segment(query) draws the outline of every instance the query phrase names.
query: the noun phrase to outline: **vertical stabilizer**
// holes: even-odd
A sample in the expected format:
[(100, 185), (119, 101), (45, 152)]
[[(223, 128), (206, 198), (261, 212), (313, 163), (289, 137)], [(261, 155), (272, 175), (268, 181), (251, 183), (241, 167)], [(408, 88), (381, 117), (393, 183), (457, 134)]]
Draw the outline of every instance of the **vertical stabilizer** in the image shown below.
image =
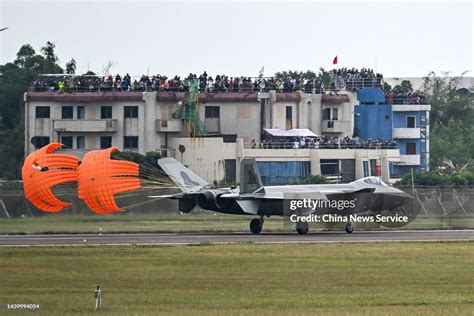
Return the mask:
[(159, 165), (177, 186), (179, 186), (183, 192), (186, 192), (202, 188), (208, 184), (205, 180), (201, 178), (176, 160), (172, 158), (165, 158), (157, 160)]
[(263, 187), (255, 159), (244, 158), (241, 163), (240, 176), (240, 194), (245, 193), (252, 193)]

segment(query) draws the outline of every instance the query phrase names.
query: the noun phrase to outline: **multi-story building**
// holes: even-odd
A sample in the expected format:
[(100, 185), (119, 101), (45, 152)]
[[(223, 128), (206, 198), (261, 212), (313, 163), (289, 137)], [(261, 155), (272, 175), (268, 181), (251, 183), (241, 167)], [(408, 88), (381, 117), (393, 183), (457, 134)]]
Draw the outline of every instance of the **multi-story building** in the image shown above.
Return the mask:
[[(185, 122), (181, 119), (174, 119), (173, 114), (180, 108), (185, 97), (183, 92), (154, 92), (81, 92), (69, 93), (47, 92), (25, 92), (25, 154), (30, 153), (48, 142), (59, 141), (66, 145), (69, 151), (73, 151), (79, 156), (88, 150), (114, 146), (122, 150), (144, 153), (152, 151), (161, 152), (162, 156), (174, 157), (189, 166), (211, 183), (217, 181), (238, 182), (239, 160), (245, 157), (254, 157), (258, 162), (264, 181), (270, 184), (299, 182), (311, 174), (336, 175), (335, 180), (346, 182), (365, 176), (376, 175), (377, 163), (381, 166), (381, 175), (384, 181), (390, 181), (389, 166), (400, 162), (399, 149), (369, 148), (340, 148), (336, 145), (330, 148), (272, 149), (249, 146), (252, 140), (260, 142), (263, 129), (271, 128), (288, 129), (306, 128), (318, 135), (336, 136), (340, 139), (346, 136), (352, 136), (354, 127), (354, 107), (357, 102), (357, 94), (349, 91), (336, 94), (323, 94), (296, 92), (286, 93), (268, 92), (200, 93), (198, 114), (208, 133), (205, 137), (189, 138), (186, 134)], [(181, 145), (185, 152), (178, 151)]]
[(371, 139), (392, 139), (397, 142), (400, 153), (400, 161), (390, 164), (389, 168), (393, 177), (401, 177), (412, 169), (416, 172), (422, 172), (429, 171), (429, 116), (431, 108), (429, 104), (409, 104), (409, 97), (406, 102), (399, 102), (405, 104), (387, 104), (382, 90), (378, 88), (364, 88), (357, 91), (359, 104), (355, 110), (356, 128), (359, 132), (362, 138)]

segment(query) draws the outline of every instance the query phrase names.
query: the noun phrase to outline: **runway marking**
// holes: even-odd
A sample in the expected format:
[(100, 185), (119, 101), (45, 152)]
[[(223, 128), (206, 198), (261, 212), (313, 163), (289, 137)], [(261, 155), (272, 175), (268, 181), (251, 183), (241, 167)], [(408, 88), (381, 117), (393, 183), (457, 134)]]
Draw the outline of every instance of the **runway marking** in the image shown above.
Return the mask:
[(305, 235), (298, 235), (294, 233), (264, 233), (257, 235), (245, 232), (229, 233), (161, 233), (153, 234), (149, 233), (139, 234), (77, 234), (69, 235), (65, 234), (55, 235), (0, 235), (0, 247), (58, 246), (102, 246), (109, 245), (113, 246), (124, 245), (153, 246), (151, 245), (172, 246), (211, 244), (226, 244), (243, 243), (276, 244), (343, 243), (377, 243), (400, 242), (431, 242), (474, 241), (474, 230), (427, 230), (423, 231), (405, 230), (385, 231), (356, 232), (349, 234), (342, 232), (318, 232)]

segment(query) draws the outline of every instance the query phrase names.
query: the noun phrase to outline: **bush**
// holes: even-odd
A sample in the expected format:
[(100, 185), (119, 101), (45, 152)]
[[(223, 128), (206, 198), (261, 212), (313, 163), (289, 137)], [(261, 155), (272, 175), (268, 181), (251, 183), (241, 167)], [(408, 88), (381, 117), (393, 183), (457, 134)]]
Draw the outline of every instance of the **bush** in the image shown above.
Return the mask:
[(310, 176), (306, 178), (303, 182), (305, 184), (327, 184), (328, 182), (327, 178), (323, 175), (310, 175)]
[[(429, 172), (421, 174), (414, 174), (414, 181), (415, 185), (430, 186), (474, 186), (474, 172), (470, 171), (455, 172), (449, 175), (441, 175), (434, 171)], [(397, 186), (411, 186), (411, 175), (407, 173), (398, 183), (397, 181)]]

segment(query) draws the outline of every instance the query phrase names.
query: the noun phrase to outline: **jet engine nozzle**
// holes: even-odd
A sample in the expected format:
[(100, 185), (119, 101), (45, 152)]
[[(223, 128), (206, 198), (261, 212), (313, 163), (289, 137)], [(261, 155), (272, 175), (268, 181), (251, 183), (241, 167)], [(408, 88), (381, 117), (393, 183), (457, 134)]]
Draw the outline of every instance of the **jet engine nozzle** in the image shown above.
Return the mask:
[(198, 206), (204, 209), (218, 211), (223, 210), (231, 204), (231, 201), (221, 198), (221, 195), (229, 192), (222, 190), (207, 190), (197, 195), (196, 202)]

